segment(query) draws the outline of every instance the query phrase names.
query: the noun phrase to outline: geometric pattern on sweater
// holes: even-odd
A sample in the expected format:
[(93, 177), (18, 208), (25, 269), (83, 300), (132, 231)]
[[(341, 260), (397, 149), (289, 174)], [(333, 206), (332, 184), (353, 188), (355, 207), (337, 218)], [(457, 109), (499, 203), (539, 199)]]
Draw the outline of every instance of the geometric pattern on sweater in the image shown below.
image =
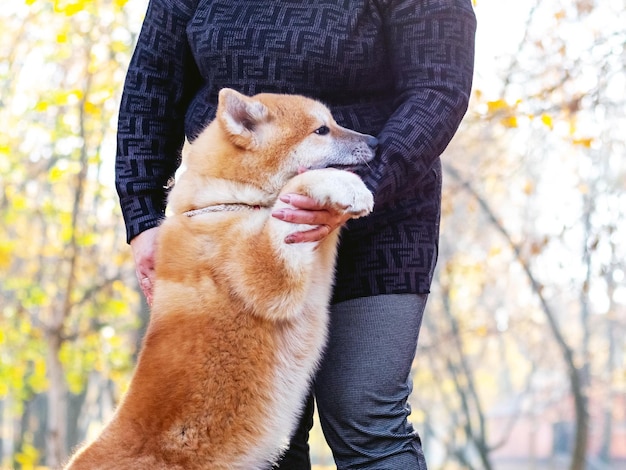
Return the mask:
[(455, 133), (467, 107), (472, 82), (475, 20), (470, 0), (322, 0), (314, 2), (295, 0), (201, 0), (197, 1), (151, 0), (126, 77), (119, 117), (116, 183), (129, 239), (159, 223), (164, 213), (167, 183), (177, 168), (184, 136), (193, 139), (214, 116), (218, 90), (228, 86), (249, 95), (261, 92), (296, 93), (316, 98), (328, 105), (339, 124), (379, 137), (377, 157), (359, 173), (375, 196), (375, 212), (368, 217), (350, 222), (342, 233), (334, 301), (366, 295), (405, 292), (428, 292), (437, 251), (441, 185), (440, 156)]

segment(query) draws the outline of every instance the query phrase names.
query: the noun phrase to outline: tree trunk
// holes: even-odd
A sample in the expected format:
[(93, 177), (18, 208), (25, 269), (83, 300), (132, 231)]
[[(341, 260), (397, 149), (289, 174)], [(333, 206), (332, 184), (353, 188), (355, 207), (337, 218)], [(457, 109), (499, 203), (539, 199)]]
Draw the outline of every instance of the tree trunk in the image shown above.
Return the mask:
[[(450, 303), (450, 297), (448, 287), (442, 284), (444, 312), (450, 325), (452, 338), (458, 354), (458, 367), (449, 358), (448, 366), (460, 398), (463, 410), (466, 416), (466, 424), (464, 428), (468, 442), (473, 443), (481, 462), (483, 470), (493, 470), (489, 455), (490, 450), (487, 444), (485, 418), (484, 414), (475, 385), (472, 372), (465, 359), (458, 323), (451, 310)], [(465, 378), (463, 386), (460, 377)]]
[[(64, 330), (65, 322), (71, 312), (73, 305), (72, 296), (76, 287), (77, 275), (77, 268), (80, 251), (78, 242), (79, 222), (82, 215), (81, 208), (86, 184), (88, 165), (87, 151), (84, 143), (79, 156), (80, 170), (77, 177), (74, 195), (71, 224), (71, 238), (69, 243), (67, 260), (69, 264), (62, 300), (59, 307), (52, 312), (52, 319), (47, 329), (47, 363), (50, 386), (48, 397), (48, 433), (46, 446), (48, 465), (54, 468), (63, 463), (67, 454), (66, 446), (68, 425), (67, 420), (67, 387), (65, 383), (63, 366), (59, 355), (64, 339)], [(88, 73), (86, 86), (82, 101), (79, 104), (80, 126), (80, 135), (86, 143), (85, 120), (85, 99), (90, 88), (91, 77)]]
[[(616, 284), (613, 274), (615, 269), (621, 267), (621, 260), (612, 261), (612, 267), (606, 270), (604, 275), (607, 286), (607, 293), (609, 300), (609, 305), (607, 315), (607, 329), (606, 333), (608, 344), (608, 356), (606, 362), (606, 366), (605, 377), (610, 385), (607, 387), (605, 404), (604, 405), (604, 417), (602, 429), (601, 446), (598, 457), (608, 467), (612, 464), (611, 445), (613, 426), (613, 403), (616, 393), (611, 382), (615, 372), (616, 359), (621, 345), (617, 331), (618, 323), (615, 319), (616, 305), (614, 298), (615, 294)], [(616, 260), (616, 248), (614, 243), (611, 243), (612, 260)]]
[(575, 430), (574, 447), (570, 464), (570, 470), (585, 470), (588, 438), (588, 412), (587, 399), (581, 372), (576, 366), (573, 351), (568, 344), (558, 323), (556, 316), (543, 295), (542, 287), (536, 279), (522, 253), (521, 247), (515, 243), (510, 235), (495, 215), (487, 202), (473, 188), (469, 182), (462, 177), (456, 169), (449, 165), (444, 165), (446, 171), (474, 197), (492, 224), (506, 240), (515, 255), (516, 259), (523, 269), (535, 294), (538, 298), (556, 343), (561, 352), (566, 368), (574, 403), (575, 419)]
[(63, 367), (59, 358), (59, 353), (62, 342), (60, 335), (50, 331), (47, 343), (48, 348), (47, 355), (47, 362), (49, 383), (48, 398), (48, 412), (46, 442), (46, 464), (52, 468), (58, 468), (64, 461), (67, 455), (66, 448), (66, 408), (67, 390), (65, 384)]

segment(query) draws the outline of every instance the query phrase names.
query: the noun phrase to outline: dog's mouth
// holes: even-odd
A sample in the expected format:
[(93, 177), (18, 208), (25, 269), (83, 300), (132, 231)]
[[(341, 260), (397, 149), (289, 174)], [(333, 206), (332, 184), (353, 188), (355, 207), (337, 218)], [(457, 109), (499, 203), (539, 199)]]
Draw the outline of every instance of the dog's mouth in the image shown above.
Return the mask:
[(329, 165), (328, 168), (332, 168), (340, 170), (352, 172), (356, 172), (360, 167), (360, 165), (354, 164), (338, 164), (334, 165)]
[(298, 169), (298, 173), (301, 173), (305, 171), (312, 170), (321, 169), (332, 168), (345, 171), (356, 172), (360, 168), (360, 164), (342, 164), (336, 163), (338, 164), (331, 164), (315, 166), (307, 167), (301, 167)]

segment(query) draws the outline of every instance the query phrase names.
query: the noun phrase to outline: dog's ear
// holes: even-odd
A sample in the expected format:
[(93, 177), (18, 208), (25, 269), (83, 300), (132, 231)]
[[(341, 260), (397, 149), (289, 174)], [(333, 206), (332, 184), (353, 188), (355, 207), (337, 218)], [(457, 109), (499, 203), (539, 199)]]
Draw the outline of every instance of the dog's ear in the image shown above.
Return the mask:
[(268, 114), (268, 110), (261, 102), (243, 95), (232, 89), (224, 88), (219, 93), (217, 117), (235, 145), (247, 149), (252, 149), (258, 145), (258, 141), (256, 131), (257, 126), (267, 119)]

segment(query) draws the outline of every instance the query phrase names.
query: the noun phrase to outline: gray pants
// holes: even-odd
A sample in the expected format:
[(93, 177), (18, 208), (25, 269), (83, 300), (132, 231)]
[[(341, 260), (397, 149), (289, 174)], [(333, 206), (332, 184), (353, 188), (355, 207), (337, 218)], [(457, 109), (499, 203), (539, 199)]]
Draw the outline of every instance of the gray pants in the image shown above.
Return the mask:
[[(419, 437), (407, 419), (410, 412), (408, 397), (413, 387), (410, 375), (427, 295), (399, 294), (355, 299), (332, 306), (329, 341), (321, 367), (315, 379), (314, 389), (321, 425), (326, 439), (332, 451), (338, 469), (427, 470)], [(299, 427), (292, 440), (290, 448), (276, 468), (282, 470), (310, 470), (307, 440), (312, 421), (313, 407), (309, 399)]]

